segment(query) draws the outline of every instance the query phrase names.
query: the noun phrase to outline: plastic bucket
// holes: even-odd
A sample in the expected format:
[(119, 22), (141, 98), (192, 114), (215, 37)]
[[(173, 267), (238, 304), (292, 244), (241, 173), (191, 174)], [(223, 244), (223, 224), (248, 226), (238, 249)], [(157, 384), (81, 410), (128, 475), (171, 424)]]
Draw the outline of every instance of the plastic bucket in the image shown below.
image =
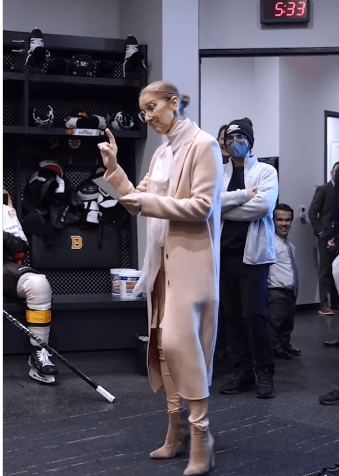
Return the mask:
[(113, 268), (115, 269), (110, 269), (111, 282), (111, 286), (112, 294), (118, 296), (120, 296), (120, 273), (123, 272), (132, 272), (136, 271), (135, 269), (121, 268)]
[(134, 288), (141, 274), (141, 271), (135, 270), (125, 270), (120, 272), (120, 297), (123, 298), (131, 298)]

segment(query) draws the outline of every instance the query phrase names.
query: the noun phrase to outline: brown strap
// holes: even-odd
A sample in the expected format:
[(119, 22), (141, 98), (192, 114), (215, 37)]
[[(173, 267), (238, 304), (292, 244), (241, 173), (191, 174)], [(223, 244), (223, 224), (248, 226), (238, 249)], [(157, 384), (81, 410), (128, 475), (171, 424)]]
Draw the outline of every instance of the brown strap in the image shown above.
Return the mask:
[(3, 203), (9, 206), (13, 206), (12, 204), (12, 200), (10, 195), (8, 191), (7, 190), (3, 190)]

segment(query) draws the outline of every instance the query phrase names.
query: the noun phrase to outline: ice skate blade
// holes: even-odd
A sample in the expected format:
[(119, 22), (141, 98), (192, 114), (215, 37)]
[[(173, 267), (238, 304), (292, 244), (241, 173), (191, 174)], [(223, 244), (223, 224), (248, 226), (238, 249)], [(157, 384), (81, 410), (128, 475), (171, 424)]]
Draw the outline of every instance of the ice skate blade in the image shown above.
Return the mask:
[(36, 369), (32, 368), (31, 368), (29, 372), (29, 376), (33, 379), (39, 381), (43, 383), (50, 384), (55, 382), (55, 377), (52, 375), (44, 375), (39, 373)]

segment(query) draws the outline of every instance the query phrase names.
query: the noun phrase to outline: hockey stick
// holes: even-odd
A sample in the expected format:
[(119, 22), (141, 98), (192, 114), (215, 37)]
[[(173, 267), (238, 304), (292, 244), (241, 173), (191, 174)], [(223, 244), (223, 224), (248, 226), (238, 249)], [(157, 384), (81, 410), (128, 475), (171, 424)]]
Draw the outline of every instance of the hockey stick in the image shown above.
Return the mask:
[(98, 385), (91, 379), (76, 368), (72, 365), (63, 357), (55, 350), (34, 334), (9, 313), (3, 309), (3, 312), (8, 320), (21, 330), (31, 338), (40, 344), (40, 346), (44, 348), (52, 354), (61, 360), (65, 365), (86, 382), (93, 387), (93, 388), (110, 402), (114, 401), (115, 397), (112, 395), (102, 387)]

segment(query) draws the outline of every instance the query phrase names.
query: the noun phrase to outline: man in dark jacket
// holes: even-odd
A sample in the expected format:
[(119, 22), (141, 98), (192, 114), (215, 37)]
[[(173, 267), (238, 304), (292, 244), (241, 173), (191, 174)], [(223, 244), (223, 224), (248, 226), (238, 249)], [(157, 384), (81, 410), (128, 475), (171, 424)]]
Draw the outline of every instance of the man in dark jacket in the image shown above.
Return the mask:
[[(333, 263), (332, 269), (334, 281), (338, 291), (339, 291), (339, 268), (338, 264), (339, 256), (339, 168), (335, 177), (335, 181), (333, 195), (332, 225), (332, 239), (329, 240), (328, 243), (329, 248), (333, 249), (336, 257)], [(319, 398), (320, 403), (330, 405), (339, 404), (339, 385), (328, 393), (321, 395)], [(335, 347), (339, 348), (339, 338), (331, 341), (326, 341), (323, 343), (325, 347)]]
[(339, 167), (339, 162), (335, 162), (331, 172), (332, 178), (330, 181), (318, 187), (316, 190), (309, 209), (308, 215), (313, 228), (314, 232), (318, 239), (319, 259), (319, 290), (320, 306), (319, 313), (325, 315), (333, 315), (334, 313), (329, 304), (328, 295), (331, 292), (331, 307), (337, 307), (338, 294), (335, 287), (332, 275), (332, 263), (335, 257), (334, 251), (328, 247), (328, 241), (331, 237), (332, 221), (332, 210), (333, 198), (334, 180), (336, 172)]

